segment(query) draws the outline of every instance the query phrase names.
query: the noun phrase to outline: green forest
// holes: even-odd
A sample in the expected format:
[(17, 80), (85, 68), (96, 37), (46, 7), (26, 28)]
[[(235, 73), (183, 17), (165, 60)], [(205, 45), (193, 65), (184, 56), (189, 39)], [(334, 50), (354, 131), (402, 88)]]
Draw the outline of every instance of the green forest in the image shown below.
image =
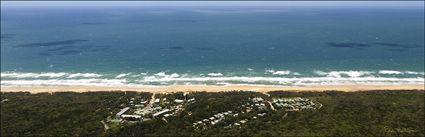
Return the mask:
[[(135, 123), (123, 123), (106, 131), (101, 122), (121, 110), (131, 98), (137, 97), (149, 99), (152, 93), (144, 92), (119, 91), (111, 92), (86, 92), (82, 93), (68, 92), (43, 93), (33, 94), (26, 92), (1, 92), (1, 136), (424, 136), (424, 120), (424, 91), (413, 90), (405, 91), (372, 91), (350, 92), (333, 91), (317, 92), (303, 92), (273, 91), (266, 94), (247, 91), (233, 91), (213, 93), (209, 92), (194, 92), (187, 94), (185, 98), (195, 98), (196, 102), (187, 105), (182, 112), (165, 120), (157, 119)], [(264, 117), (250, 120), (241, 126), (225, 128), (225, 124), (218, 124), (205, 129), (193, 128), (192, 123), (214, 114), (228, 110), (237, 111), (241, 110), (241, 106), (254, 97), (261, 97), (267, 99), (276, 98), (301, 97), (310, 99), (323, 105), (320, 109), (297, 111), (287, 111), (283, 110), (267, 111)], [(252, 117), (251, 114), (246, 113), (237, 117), (225, 119), (223, 123), (230, 122)], [(156, 95), (173, 98), (183, 98), (183, 93), (178, 93)], [(256, 112), (265, 110), (252, 110)]]

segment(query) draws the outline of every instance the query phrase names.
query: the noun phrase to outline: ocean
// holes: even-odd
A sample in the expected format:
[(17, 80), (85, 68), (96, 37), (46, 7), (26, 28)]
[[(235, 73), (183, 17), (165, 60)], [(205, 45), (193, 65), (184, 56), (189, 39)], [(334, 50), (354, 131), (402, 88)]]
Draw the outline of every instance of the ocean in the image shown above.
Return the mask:
[(1, 86), (44, 86), (67, 85), (110, 86), (133, 86), (208, 85), (224, 86), (229, 85), (259, 85), (292, 86), (353, 84), (424, 84), (424, 2), (267, 2), (100, 2), (1, 2)]

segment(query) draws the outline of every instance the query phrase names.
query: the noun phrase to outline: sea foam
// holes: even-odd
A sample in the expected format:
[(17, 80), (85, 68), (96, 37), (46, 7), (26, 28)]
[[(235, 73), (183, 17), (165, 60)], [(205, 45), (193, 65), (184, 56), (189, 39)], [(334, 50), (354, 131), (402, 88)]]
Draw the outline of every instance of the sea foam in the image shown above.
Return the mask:
[(56, 72), (48, 72), (34, 73), (28, 72), (30, 73), (22, 72), (2, 72), (1, 75), (2, 78), (58, 78), (63, 77), (72, 78), (76, 78), (80, 77), (83, 78), (100, 77), (104, 75), (93, 73), (74, 73)]
[(313, 72), (320, 76), (324, 76), (336, 78), (349, 77), (353, 78), (365, 76), (371, 76), (370, 74), (374, 73), (370, 71), (332, 71), (328, 72), (320, 71), (315, 71)]
[[(407, 71), (391, 71), (387, 70), (375, 71), (327, 71), (327, 72), (319, 70), (312, 72), (318, 76), (310, 75), (298, 75), (297, 77), (293, 77), (296, 73), (288, 70), (274, 71), (270, 70), (266, 72), (277, 76), (258, 75), (240, 76), (230, 75), (226, 76), (218, 72), (205, 75), (191, 74), (184, 74), (160, 72), (151, 74), (145, 73), (134, 73), (108, 74), (86, 73), (47, 72), (39, 73), (9, 72), (1, 72), (1, 86), (32, 86), (55, 85), (82, 85), (113, 86), (131, 86), (154, 85), (201, 85), (205, 84), (212, 85), (224, 85), (243, 84), (256, 85), (260, 84), (267, 85), (297, 86), (302, 85), (324, 85), (347, 84), (386, 84), (390, 85), (397, 84), (424, 84), (424, 76), (423, 72)], [(406, 74), (406, 76), (399, 77), (403, 74)]]
[(266, 70), (267, 73), (270, 73), (274, 75), (288, 75), (292, 73), (290, 70), (284, 70), (276, 71), (272, 69), (270, 70)]
[(121, 78), (125, 77), (129, 75), (131, 75), (131, 73), (122, 73), (124, 74), (120, 74), (115, 77), (116, 78)]
[(61, 77), (67, 75), (69, 74), (67, 73), (62, 72), (58, 73), (49, 72), (41, 73), (26, 73), (10, 72), (2, 72), (1, 75), (2, 79), (3, 77), (12, 78), (42, 78), (40, 77), (53, 78)]
[(126, 80), (124, 79), (69, 79), (65, 80), (61, 79), (51, 79), (47, 80), (3, 80), (1, 81), (1, 85), (8, 86), (125, 86), (126, 84)]
[(382, 74), (403, 74), (403, 72), (391, 70), (380, 70), (379, 73)]
[(213, 77), (218, 76), (223, 76), (223, 74), (221, 73), (209, 73), (206, 75), (211, 76), (215, 76)]
[(102, 75), (101, 74), (89, 73), (74, 73), (76, 74), (72, 74), (67, 77), (69, 78), (84, 77), (84, 78), (95, 77), (101, 77)]
[(152, 82), (157, 83), (161, 85), (181, 85), (177, 83), (181, 83), (185, 85), (190, 85), (192, 83), (196, 85), (208, 83), (212, 83), (214, 85), (246, 84), (283, 85), (295, 86), (304, 85), (327, 85), (350, 84), (385, 84), (389, 85), (400, 84), (424, 84), (424, 78), (404, 78), (382, 77), (368, 77), (346, 78), (324, 77), (315, 77), (293, 78), (265, 77), (165, 77), (159, 78), (150, 76), (143, 79), (135, 80), (135, 82), (129, 82), (125, 79), (69, 79), (29, 80), (2, 80), (1, 83), (2, 86), (36, 86), (69, 85), (104, 86), (129, 86), (152, 85)]
[(423, 72), (406, 71), (401, 71), (389, 70), (381, 70), (377, 73), (381, 74), (394, 75), (401, 75), (405, 74), (414, 75), (425, 75), (425, 73)]

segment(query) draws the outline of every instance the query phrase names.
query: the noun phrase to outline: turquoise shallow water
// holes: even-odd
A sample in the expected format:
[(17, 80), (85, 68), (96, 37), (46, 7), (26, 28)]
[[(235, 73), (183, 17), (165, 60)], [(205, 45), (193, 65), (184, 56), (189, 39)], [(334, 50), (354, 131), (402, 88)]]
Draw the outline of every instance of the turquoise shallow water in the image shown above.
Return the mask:
[(2, 2), (1, 15), (1, 86), (27, 85), (100, 85), (123, 86), (164, 85), (219, 85), (242, 84), (281, 85), (287, 86), (315, 84), (336, 84), (359, 83), (382, 84), (415, 84), (424, 82), (424, 12), (423, 2), (415, 2), (396, 4), (377, 2), (367, 2), (350, 5), (345, 4), (313, 6), (304, 4), (293, 5), (288, 2), (277, 2), (259, 5), (234, 2), (230, 5), (222, 4), (165, 3), (133, 2), (118, 5), (112, 4), (103, 4), (79, 6), (67, 6), (39, 4), (35, 6), (24, 6)]

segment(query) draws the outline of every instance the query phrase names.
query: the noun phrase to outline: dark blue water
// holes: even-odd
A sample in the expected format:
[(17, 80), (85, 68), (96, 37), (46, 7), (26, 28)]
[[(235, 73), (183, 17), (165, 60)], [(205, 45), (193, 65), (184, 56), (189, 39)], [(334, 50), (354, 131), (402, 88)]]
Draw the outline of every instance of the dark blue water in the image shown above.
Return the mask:
[(161, 3), (149, 2), (129, 2), (122, 4), (102, 4), (94, 2), (81, 6), (81, 2), (75, 2), (67, 5), (42, 3), (23, 6), (18, 3), (2, 2), (1, 13), (1, 60), (2, 86), (15, 85), (83, 84), (100, 85), (205, 85), (252, 84), (293, 85), (354, 83), (368, 83), (377, 84), (424, 83), (424, 2), (352, 2), (356, 4), (331, 4), (324, 2), (316, 2), (316, 6), (307, 3), (273, 2), (259, 5), (236, 2), (229, 4), (222, 3), (210, 5), (204, 3), (184, 2)]

